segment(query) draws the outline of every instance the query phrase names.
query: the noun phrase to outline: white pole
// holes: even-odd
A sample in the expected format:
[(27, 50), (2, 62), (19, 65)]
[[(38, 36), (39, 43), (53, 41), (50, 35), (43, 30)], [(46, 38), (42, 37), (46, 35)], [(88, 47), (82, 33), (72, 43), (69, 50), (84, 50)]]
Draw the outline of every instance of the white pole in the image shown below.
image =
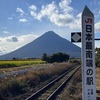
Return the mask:
[(96, 100), (96, 89), (95, 74), (95, 54), (94, 39), (94, 15), (89, 9), (86, 5), (82, 14), (82, 80), (83, 96), (83, 100)]

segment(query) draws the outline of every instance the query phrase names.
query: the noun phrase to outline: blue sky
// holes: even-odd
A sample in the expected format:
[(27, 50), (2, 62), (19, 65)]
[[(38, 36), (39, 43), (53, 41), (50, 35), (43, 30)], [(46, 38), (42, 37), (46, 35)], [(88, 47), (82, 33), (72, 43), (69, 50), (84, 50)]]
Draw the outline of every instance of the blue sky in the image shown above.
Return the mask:
[[(76, 31), (80, 32), (81, 30), (81, 14), (86, 4), (94, 14), (95, 18), (95, 36), (96, 38), (100, 38), (100, 1), (98, 0), (0, 0), (0, 54), (2, 54), (7, 53), (16, 49), (30, 42), (43, 34), (48, 31), (53, 31), (55, 32), (62, 37), (63, 37), (69, 40), (70, 42), (70, 36), (71, 32), (76, 32)], [(100, 41), (97, 41), (96, 43), (96, 47), (100, 47)], [(76, 44), (80, 46), (82, 44)]]

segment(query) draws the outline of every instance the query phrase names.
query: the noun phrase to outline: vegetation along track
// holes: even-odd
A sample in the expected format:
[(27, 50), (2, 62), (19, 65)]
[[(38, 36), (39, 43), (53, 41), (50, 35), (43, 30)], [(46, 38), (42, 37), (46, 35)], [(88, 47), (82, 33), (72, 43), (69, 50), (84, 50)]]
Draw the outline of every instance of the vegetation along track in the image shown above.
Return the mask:
[(60, 76), (56, 79), (51, 82), (47, 85), (43, 87), (43, 88), (39, 90), (35, 93), (31, 95), (31, 96), (26, 99), (27, 100), (53, 100), (55, 97), (56, 99), (56, 97), (59, 93), (69, 81), (72, 77), (77, 71), (80, 67), (78, 66), (79, 67), (74, 67), (69, 70)]

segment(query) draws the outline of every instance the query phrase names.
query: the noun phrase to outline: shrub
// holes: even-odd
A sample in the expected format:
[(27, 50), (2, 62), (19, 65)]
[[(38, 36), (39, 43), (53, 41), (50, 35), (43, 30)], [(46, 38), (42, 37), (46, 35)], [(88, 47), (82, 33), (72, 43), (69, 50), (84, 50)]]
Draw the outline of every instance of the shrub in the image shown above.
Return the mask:
[(53, 55), (49, 56), (48, 57), (46, 53), (43, 54), (42, 59), (43, 60), (49, 62), (47, 63), (60, 62), (68, 61), (69, 59), (69, 55), (65, 53), (57, 52), (59, 53), (54, 53)]
[[(25, 87), (23, 83), (23, 82), (15, 80), (16, 79), (12, 79), (12, 80), (7, 82), (4, 84), (0, 85), (0, 100), (3, 100), (4, 99), (5, 100), (5, 97), (10, 97), (8, 96), (12, 97), (17, 96), (15, 95), (21, 94), (26, 91), (23, 90), (23, 87)], [(1, 98), (2, 98), (3, 99), (1, 99)]]

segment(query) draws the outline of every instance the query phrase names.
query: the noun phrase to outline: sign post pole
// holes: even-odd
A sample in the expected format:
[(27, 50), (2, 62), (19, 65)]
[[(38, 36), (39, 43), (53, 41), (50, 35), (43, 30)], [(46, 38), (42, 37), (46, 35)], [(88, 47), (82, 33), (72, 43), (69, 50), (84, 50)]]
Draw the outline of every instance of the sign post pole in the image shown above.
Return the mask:
[(95, 74), (95, 55), (94, 40), (94, 14), (91, 12), (87, 6), (86, 5), (82, 14), (82, 79), (83, 95), (83, 100), (96, 100), (96, 89)]

